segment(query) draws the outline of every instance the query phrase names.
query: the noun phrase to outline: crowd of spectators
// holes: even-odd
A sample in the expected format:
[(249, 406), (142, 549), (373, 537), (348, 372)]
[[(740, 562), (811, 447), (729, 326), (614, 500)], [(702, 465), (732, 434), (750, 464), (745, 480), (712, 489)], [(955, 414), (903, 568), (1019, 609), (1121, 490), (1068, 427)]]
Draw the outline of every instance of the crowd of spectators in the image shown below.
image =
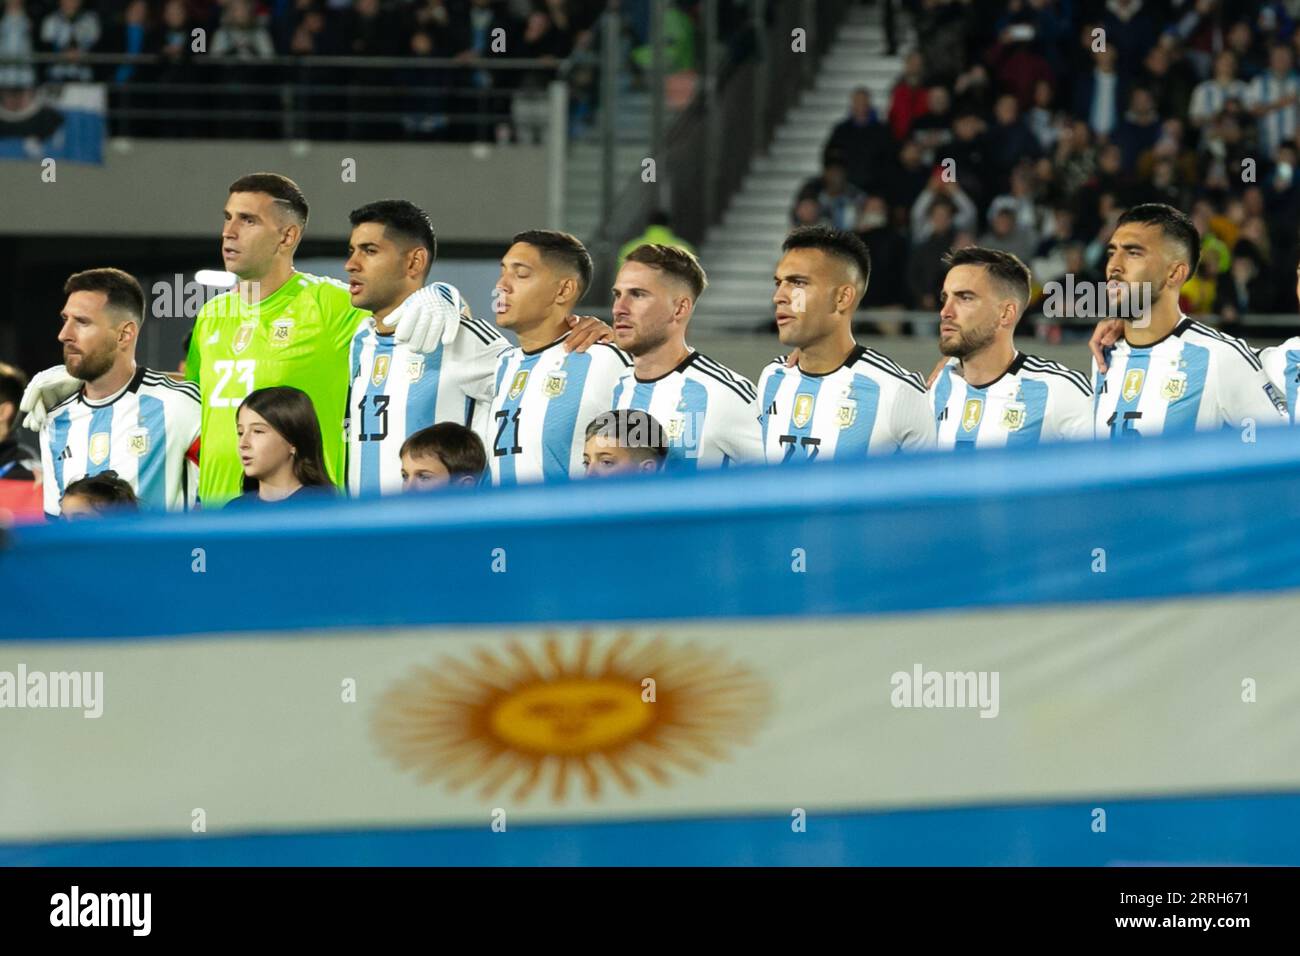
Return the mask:
[[(936, 310), (944, 252), (973, 242), (1013, 252), (1031, 266), (1037, 294), (1045, 284), (1071, 275), (1076, 283), (1102, 280), (1106, 246), (1118, 215), (1133, 203), (1167, 202), (1190, 213), (1204, 237), (1200, 268), (1184, 289), (1184, 310), (1234, 324), (1246, 313), (1294, 312), (1300, 193), (1296, 131), (1300, 100), (1298, 4), (1197, 0), (1009, 0), (924, 0), (911, 6), (920, 51), (909, 52), (888, 104), (874, 102), (866, 88), (853, 92), (848, 117), (833, 128), (826, 143), (823, 171), (800, 188), (790, 211), (793, 224), (828, 223), (859, 232), (877, 263), (863, 307)], [(1059, 337), (1060, 327), (1039, 317), (1035, 325), (1050, 338)]]

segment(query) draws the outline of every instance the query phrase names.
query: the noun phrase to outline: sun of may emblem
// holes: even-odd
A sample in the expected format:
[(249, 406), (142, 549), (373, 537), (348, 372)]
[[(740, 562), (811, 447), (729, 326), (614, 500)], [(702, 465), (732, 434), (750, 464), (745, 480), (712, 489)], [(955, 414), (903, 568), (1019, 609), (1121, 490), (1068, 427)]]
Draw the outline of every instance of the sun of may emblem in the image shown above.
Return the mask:
[(596, 800), (611, 782), (633, 794), (647, 781), (669, 786), (673, 769), (701, 773), (752, 737), (770, 711), (770, 686), (747, 668), (698, 645), (675, 646), (662, 636), (643, 641), (626, 632), (604, 641), (584, 631), (569, 638), (550, 634), (535, 652), (512, 640), (499, 654), (480, 649), (469, 662), (446, 656), (431, 667), (421, 667), (389, 688), (374, 714), (373, 731), (383, 752), (425, 782), (441, 779), (452, 791), (477, 785), (483, 798), (509, 786), (514, 799), (524, 799), (540, 789), (556, 801), (565, 801), (572, 787)]

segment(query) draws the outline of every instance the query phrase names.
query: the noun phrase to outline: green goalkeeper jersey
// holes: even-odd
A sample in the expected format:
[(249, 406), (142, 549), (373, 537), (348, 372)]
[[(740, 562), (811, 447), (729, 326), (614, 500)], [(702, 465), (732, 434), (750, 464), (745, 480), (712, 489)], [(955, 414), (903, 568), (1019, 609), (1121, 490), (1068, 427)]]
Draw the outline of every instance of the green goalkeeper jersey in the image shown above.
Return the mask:
[(351, 338), (369, 312), (352, 307), (347, 286), (337, 280), (295, 272), (283, 286), (257, 304), (246, 304), (235, 290), (213, 298), (199, 311), (192, 334), (186, 369), (187, 378), (198, 383), (202, 405), (201, 438), (198, 496), (203, 507), (215, 508), (242, 494), (243, 473), (237, 447), (236, 416), (239, 403), (255, 389), (284, 385), (299, 388), (310, 396), (320, 422), (327, 473), (336, 484), (343, 484), (345, 445), (344, 427), (349, 382), (348, 361)]

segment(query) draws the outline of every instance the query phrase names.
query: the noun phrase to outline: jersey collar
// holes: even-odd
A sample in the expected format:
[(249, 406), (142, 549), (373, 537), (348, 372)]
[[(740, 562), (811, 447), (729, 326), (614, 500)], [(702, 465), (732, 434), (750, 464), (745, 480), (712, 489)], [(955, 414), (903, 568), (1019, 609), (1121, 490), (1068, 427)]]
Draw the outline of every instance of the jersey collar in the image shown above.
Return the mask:
[(683, 360), (674, 368), (654, 378), (643, 378), (633, 373), (634, 380), (639, 383), (644, 384), (651, 384), (662, 380), (673, 374), (683, 372), (694, 363), (698, 353), (695, 350), (691, 349)]
[(1186, 315), (1182, 315), (1179, 323), (1167, 334), (1154, 342), (1144, 345), (1138, 346), (1128, 342), (1126, 337), (1123, 339), (1130, 349), (1149, 349), (1154, 347), (1173, 337), (1179, 337), (1192, 326), (1194, 320)]
[(802, 376), (813, 378), (822, 378), (833, 374), (846, 368), (850, 367), (863, 357), (867, 351), (866, 347), (860, 344), (855, 344), (855, 346), (841, 366), (826, 373), (812, 373), (804, 370), (796, 365), (796, 368)]
[[(1007, 376), (1017, 374), (1023, 366), (1025, 361), (1025, 354), (1018, 351), (1010, 364), (1002, 373), (986, 384), (977, 385), (968, 381), (967, 383), (970, 388), (978, 390), (987, 390)], [(959, 375), (961, 371), (960, 363), (958, 363)], [(964, 373), (961, 377), (965, 378)]]
[(571, 333), (567, 332), (557, 339), (550, 343), (537, 349), (531, 351), (520, 348), (520, 353), (527, 357), (530, 357), (538, 355), (555, 346), (565, 341)]
[(143, 366), (137, 366), (136, 372), (125, 386), (117, 392), (104, 399), (92, 400), (85, 396), (85, 385), (77, 395), (83, 404), (93, 408), (105, 407), (113, 404), (126, 394), (137, 392), (148, 369)]

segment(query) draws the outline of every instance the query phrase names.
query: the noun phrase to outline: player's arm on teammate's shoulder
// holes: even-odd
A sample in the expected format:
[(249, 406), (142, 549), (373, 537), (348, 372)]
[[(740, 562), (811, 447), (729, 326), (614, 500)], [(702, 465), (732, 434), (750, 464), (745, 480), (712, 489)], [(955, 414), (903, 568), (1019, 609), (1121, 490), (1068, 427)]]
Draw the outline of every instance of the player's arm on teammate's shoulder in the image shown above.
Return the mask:
[(899, 450), (906, 451), (933, 449), (937, 444), (937, 429), (931, 397), (928, 392), (919, 390), (905, 383), (898, 391), (893, 410), (895, 433), (899, 446)]
[(433, 353), (440, 344), (449, 346), (454, 342), (461, 328), (461, 316), (469, 311), (459, 290), (447, 283), (434, 282), (410, 294), (387, 320), (394, 325), (394, 341), (416, 352)]
[(608, 324), (593, 316), (568, 315), (566, 319), (570, 329), (570, 334), (565, 340), (564, 349), (569, 352), (584, 353), (593, 345), (600, 342), (613, 342), (613, 330)]
[(742, 464), (765, 462), (765, 455), (763, 446), (761, 418), (763, 410), (759, 406), (758, 396), (752, 401), (746, 402), (737, 398), (727, 403), (727, 418), (724, 424), (723, 441), (723, 450), (731, 461)]
[(942, 355), (929, 374), (926, 380), (926, 385), (927, 389), (932, 389), (943, 370), (952, 361), (947, 357)]
[(1090, 390), (1086, 393), (1068, 382), (1063, 388), (1059, 389), (1055, 400), (1059, 403), (1057, 409), (1059, 438), (1069, 441), (1087, 441), (1096, 439), (1094, 398)]
[(1240, 428), (1248, 419), (1262, 426), (1285, 424), (1289, 421), (1285, 393), (1272, 383), (1264, 370), (1234, 351), (1224, 356), (1225, 365), (1218, 376), (1218, 396), (1225, 423)]
[(1102, 373), (1106, 372), (1108, 367), (1105, 355), (1105, 351), (1111, 347), (1122, 337), (1124, 328), (1123, 320), (1119, 319), (1101, 320), (1095, 328), (1088, 344), (1098, 371)]

